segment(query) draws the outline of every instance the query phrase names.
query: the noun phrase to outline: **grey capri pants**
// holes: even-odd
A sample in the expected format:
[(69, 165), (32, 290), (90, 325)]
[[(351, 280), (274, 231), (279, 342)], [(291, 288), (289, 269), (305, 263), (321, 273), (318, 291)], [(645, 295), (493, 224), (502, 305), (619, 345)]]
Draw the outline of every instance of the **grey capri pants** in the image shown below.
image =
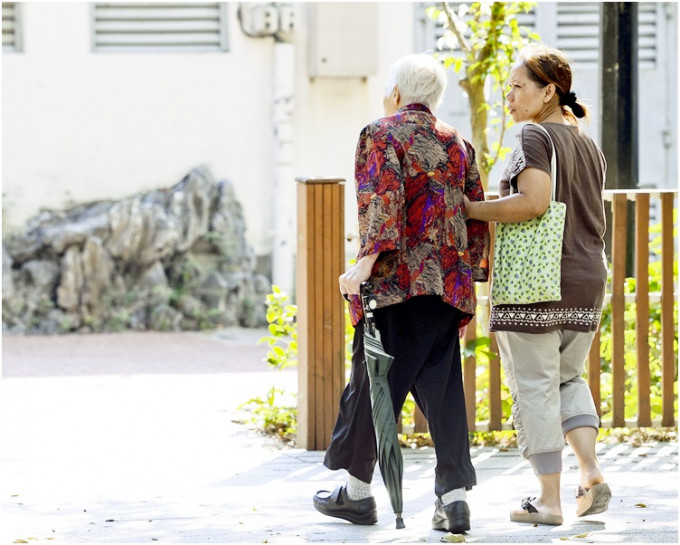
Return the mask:
[(551, 332), (535, 334), (505, 331), (499, 331), (495, 333), (508, 385), (514, 402), (512, 410), (520, 454), (530, 462), (537, 475), (562, 472), (562, 453), (565, 443), (564, 435), (571, 430), (580, 427), (599, 428), (599, 419), (589, 387), (582, 376), (586, 359), (596, 332), (580, 332), (569, 330), (559, 330)]

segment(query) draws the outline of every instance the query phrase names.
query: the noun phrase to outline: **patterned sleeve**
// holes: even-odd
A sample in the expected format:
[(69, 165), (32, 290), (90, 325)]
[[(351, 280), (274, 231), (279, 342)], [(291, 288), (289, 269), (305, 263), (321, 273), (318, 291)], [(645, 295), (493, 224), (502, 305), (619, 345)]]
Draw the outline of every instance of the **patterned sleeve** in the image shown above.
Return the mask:
[(516, 192), (517, 190), (517, 178), (521, 172), (527, 168), (536, 168), (550, 174), (551, 172), (551, 161), (552, 145), (547, 135), (539, 128), (532, 125), (534, 124), (526, 124), (517, 135), (517, 144), (510, 157), (502, 178), (509, 181)]
[(402, 216), (405, 204), (404, 179), (396, 152), (386, 132), (377, 130), (373, 125), (368, 125), (362, 132), (357, 146), (355, 162), (355, 175), (359, 222), (360, 248), (357, 260), (365, 256), (397, 249), (402, 232)]
[[(480, 282), (484, 282), (488, 280), (489, 272), (489, 267), (488, 263), (490, 239), (489, 236), (489, 227), (487, 222), (476, 220), (469, 220), (466, 222), (468, 238), (468, 246), (470, 254), (473, 280)], [(485, 197), (476, 162), (474, 148), (469, 144), (467, 144), (468, 164), (468, 168), (465, 181), (465, 195), (472, 201), (483, 201)]]

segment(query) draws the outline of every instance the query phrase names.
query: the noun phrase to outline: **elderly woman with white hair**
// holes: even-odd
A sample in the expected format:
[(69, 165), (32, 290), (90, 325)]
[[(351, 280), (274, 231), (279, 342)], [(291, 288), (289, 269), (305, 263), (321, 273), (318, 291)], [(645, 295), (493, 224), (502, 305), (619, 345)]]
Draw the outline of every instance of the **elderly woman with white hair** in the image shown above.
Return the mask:
[(347, 469), (348, 482), (332, 491), (319, 491), (314, 497), (314, 505), (319, 512), (358, 524), (376, 524), (377, 518), (376, 504), (370, 486), (377, 458), (363, 345), (363, 317), (359, 293), (361, 282), (370, 282), (377, 299), (375, 318), (385, 350), (396, 358), (387, 376), (396, 420), (410, 391), (426, 417), (436, 450), (434, 529), (460, 533), (470, 529), (466, 491), (477, 483), (469, 452), (468, 431), (462, 380), (459, 338), (475, 311), (474, 281), (487, 281), (489, 236), (487, 223), (465, 219), (464, 197), (476, 202), (484, 198), (472, 146), (453, 128), (435, 117), (432, 112), (439, 106), (447, 83), (443, 66), (429, 55), (411, 55), (398, 60), (391, 69), (384, 99), (385, 116), (362, 129), (356, 152), (355, 174), (360, 236), (360, 247), (355, 266), (339, 277), (340, 291), (350, 300), (350, 315), (355, 328), (351, 377), (341, 399), (339, 413), (324, 463), (330, 469)]

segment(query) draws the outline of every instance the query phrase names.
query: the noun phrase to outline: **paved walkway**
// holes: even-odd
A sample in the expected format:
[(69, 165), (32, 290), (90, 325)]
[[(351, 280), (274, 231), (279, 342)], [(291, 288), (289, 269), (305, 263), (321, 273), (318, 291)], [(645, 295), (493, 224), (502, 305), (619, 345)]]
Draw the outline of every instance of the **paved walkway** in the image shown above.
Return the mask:
[[(262, 362), (266, 349), (254, 344), (262, 331), (226, 330), (211, 334), (135, 333), (55, 337), (3, 337), (3, 379), (0, 386), (0, 543), (314, 543), (437, 543), (447, 534), (429, 529), (433, 505), (434, 456), (432, 449), (405, 451), (405, 530), (396, 531), (385, 490), (377, 474), (374, 487), (379, 507), (379, 524), (367, 528), (320, 516), (311, 506), (311, 496), (319, 489), (332, 487), (344, 477), (322, 467), (323, 454), (284, 447), (237, 422), (242, 416), (237, 406), (253, 397), (262, 397), (273, 384), (291, 392), (296, 390), (296, 370), (272, 371)], [(536, 490), (532, 471), (514, 449), (503, 452), (491, 447), (472, 449), (479, 483), (469, 495), (473, 529), (465, 536), (466, 542), (678, 543), (678, 488), (677, 443), (653, 443), (637, 447), (627, 444), (599, 445), (601, 462), (615, 496), (607, 514), (577, 520), (572, 492), (578, 480), (574, 457), (565, 451), (563, 498), (565, 524), (557, 528), (509, 523), (507, 510)]]

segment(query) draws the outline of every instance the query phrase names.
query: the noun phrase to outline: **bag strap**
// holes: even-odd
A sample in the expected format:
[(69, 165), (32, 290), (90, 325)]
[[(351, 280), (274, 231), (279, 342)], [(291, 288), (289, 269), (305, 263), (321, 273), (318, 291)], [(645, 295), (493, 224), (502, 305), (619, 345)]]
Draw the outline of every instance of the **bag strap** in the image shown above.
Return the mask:
[(556, 157), (556, 151), (554, 146), (553, 141), (548, 132), (542, 125), (535, 123), (531, 124), (541, 129), (545, 133), (549, 140), (551, 145), (552, 154), (551, 159), (551, 179), (552, 183), (551, 200), (556, 200), (556, 178), (557, 174)]

